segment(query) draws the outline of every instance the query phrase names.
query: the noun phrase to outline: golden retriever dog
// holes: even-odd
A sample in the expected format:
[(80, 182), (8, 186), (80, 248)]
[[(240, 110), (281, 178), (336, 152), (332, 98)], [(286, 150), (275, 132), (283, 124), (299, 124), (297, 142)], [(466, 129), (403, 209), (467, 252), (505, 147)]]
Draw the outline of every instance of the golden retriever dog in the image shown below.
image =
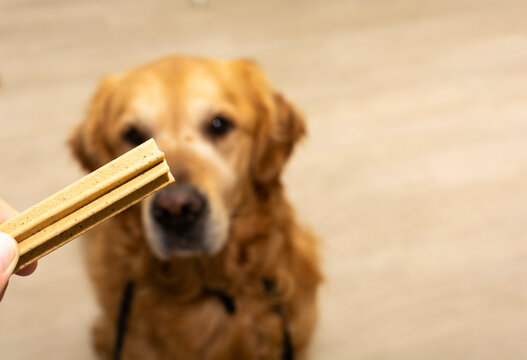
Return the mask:
[(281, 173), (297, 142), (305, 134), (305, 123), (301, 114), (279, 93), (272, 88), (256, 64), (246, 60), (223, 61), (177, 56), (172, 56), (103, 79), (90, 104), (85, 119), (75, 130), (70, 140), (73, 153), (86, 170), (92, 171), (152, 137), (164, 153), (176, 182), (109, 220), (90, 233), (86, 243), (87, 265), (102, 311), (94, 326), (93, 339), (97, 354), (103, 359), (304, 359), (316, 324), (317, 314), (317, 291), (321, 278), (314, 235), (299, 224), (281, 183)]

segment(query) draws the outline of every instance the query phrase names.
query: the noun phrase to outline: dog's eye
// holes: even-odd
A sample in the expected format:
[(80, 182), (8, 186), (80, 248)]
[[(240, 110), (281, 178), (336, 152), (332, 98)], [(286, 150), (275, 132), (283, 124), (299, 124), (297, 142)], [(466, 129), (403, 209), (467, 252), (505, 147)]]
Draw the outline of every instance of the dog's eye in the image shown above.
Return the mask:
[(216, 115), (212, 120), (207, 126), (206, 130), (209, 135), (215, 138), (223, 137), (232, 130), (233, 130), (235, 126), (233, 122), (225, 117), (221, 115)]
[(129, 125), (125, 130), (122, 135), (124, 140), (130, 144), (134, 146), (138, 146), (150, 138), (143, 132), (133, 125)]

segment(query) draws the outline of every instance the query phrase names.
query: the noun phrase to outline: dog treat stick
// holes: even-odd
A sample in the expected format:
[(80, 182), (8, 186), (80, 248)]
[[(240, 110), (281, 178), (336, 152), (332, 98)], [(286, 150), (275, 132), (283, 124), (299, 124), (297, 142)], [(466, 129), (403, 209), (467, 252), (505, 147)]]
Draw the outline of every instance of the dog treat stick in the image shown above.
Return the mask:
[(9, 234), (17, 240), (20, 254), (19, 260), (15, 270), (19, 270), (68, 242), (108, 218), (122, 211), (163, 187), (174, 181), (163, 154), (157, 147), (154, 140), (149, 140), (65, 188), (41, 202), (0, 225), (0, 231)]

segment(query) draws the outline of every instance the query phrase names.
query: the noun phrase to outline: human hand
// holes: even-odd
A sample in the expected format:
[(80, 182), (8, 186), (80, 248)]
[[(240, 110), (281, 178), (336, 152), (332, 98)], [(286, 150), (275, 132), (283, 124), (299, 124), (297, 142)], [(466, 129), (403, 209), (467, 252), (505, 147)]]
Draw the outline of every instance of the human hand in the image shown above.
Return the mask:
[[(0, 232), (0, 300), (2, 299), (8, 284), (10, 278), (17, 263), (19, 255), (17, 243), (10, 235)], [(0, 224), (17, 214), (17, 211), (0, 198)], [(25, 276), (33, 273), (38, 263), (36, 262), (17, 272), (17, 275)]]

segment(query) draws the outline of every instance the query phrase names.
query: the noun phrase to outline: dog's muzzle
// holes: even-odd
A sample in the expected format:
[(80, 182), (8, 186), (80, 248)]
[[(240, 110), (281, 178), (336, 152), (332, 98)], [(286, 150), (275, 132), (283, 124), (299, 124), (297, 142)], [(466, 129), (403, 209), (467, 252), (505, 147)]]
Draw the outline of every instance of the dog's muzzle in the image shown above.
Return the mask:
[(152, 203), (152, 215), (155, 221), (165, 230), (183, 235), (193, 230), (202, 218), (207, 209), (207, 202), (204, 196), (199, 193), (194, 187), (187, 185), (182, 185), (178, 186), (170, 186), (157, 193)]
[(169, 185), (156, 194), (150, 204), (150, 216), (157, 230), (156, 232), (162, 243), (162, 248), (167, 252), (178, 251), (192, 251), (201, 250), (204, 246), (204, 240), (206, 221), (209, 211), (209, 207), (207, 199), (194, 187), (190, 185)]

